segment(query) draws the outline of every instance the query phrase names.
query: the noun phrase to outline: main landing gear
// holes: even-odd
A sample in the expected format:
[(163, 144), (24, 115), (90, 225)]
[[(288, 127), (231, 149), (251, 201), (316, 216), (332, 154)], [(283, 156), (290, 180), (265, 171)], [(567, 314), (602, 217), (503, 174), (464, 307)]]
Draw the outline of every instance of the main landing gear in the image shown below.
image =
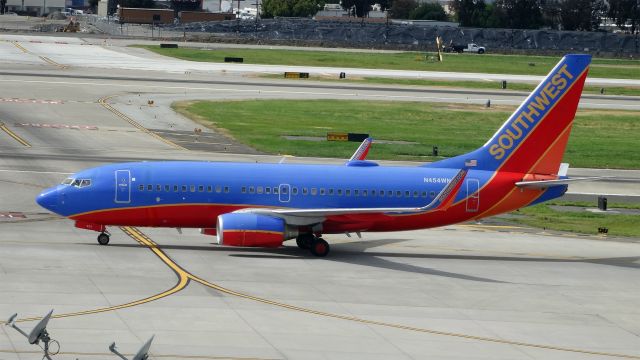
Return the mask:
[(110, 235), (109, 233), (105, 231), (106, 232), (102, 232), (97, 236), (97, 240), (100, 245), (106, 245), (109, 243), (110, 239)]
[(314, 256), (319, 257), (324, 257), (328, 254), (330, 250), (330, 246), (325, 240), (320, 237), (314, 236), (316, 235), (309, 233), (299, 235), (296, 239), (296, 243), (298, 247), (305, 250), (309, 250)]

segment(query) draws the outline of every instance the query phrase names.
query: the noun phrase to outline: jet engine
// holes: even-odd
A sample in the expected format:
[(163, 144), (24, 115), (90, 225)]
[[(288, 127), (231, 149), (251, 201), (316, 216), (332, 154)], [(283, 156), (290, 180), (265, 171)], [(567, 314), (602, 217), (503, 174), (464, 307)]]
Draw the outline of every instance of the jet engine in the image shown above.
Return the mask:
[(254, 247), (278, 247), (282, 245), (283, 241), (297, 236), (297, 231), (286, 225), (285, 221), (280, 218), (262, 215), (247, 213), (229, 213), (218, 216), (217, 221), (217, 241), (219, 245)]

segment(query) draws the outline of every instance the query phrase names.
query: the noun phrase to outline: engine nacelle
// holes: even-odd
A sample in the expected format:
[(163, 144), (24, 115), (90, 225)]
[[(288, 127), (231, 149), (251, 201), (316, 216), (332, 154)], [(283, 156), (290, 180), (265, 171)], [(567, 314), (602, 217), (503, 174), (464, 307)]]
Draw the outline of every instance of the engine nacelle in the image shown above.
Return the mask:
[(232, 246), (261, 247), (277, 247), (281, 246), (284, 240), (295, 237), (297, 234), (290, 230), (283, 219), (269, 216), (247, 213), (230, 213), (218, 216), (217, 221), (217, 230), (218, 244)]

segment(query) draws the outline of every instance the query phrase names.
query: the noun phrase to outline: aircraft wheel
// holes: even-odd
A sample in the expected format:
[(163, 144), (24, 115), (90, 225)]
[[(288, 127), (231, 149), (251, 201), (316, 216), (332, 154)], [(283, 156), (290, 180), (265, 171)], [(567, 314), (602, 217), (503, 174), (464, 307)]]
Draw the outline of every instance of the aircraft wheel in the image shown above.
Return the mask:
[(310, 249), (311, 243), (313, 242), (314, 238), (312, 234), (302, 234), (296, 237), (296, 242), (297, 246), (301, 249), (306, 250)]
[(110, 240), (110, 236), (109, 235), (105, 233), (100, 233), (102, 234), (98, 235), (97, 240), (100, 245), (106, 245), (108, 244)]
[(317, 257), (324, 257), (328, 254), (330, 250), (330, 246), (329, 245), (325, 240), (321, 238), (316, 238), (312, 243), (310, 247), (310, 250), (313, 255)]

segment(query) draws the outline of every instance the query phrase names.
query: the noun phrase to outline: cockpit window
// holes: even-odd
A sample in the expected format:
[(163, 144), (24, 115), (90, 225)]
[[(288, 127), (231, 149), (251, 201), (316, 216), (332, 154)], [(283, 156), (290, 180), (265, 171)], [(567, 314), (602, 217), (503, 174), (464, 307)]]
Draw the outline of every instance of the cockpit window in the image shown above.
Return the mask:
[(79, 179), (67, 178), (61, 182), (64, 185), (68, 185), (80, 188), (91, 186), (91, 179)]

